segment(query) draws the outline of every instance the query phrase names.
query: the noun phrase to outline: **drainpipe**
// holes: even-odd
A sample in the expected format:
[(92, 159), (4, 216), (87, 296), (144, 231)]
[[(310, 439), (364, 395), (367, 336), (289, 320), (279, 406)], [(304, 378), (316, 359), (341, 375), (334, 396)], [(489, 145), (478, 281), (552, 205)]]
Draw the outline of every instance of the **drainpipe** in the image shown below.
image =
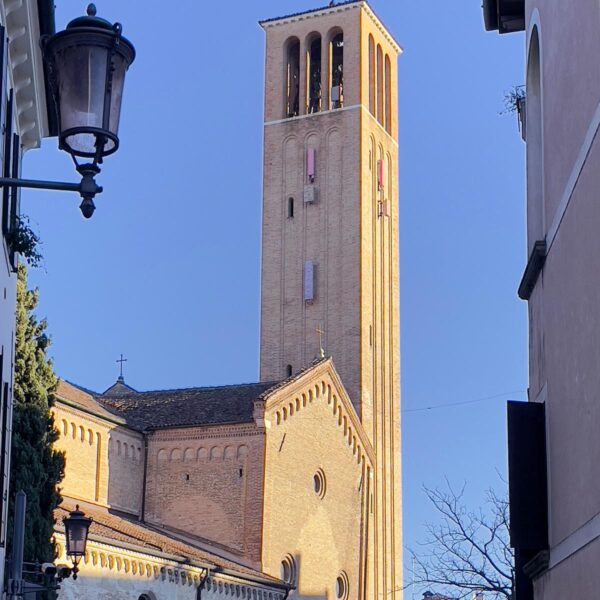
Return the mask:
[(139, 520), (143, 523), (145, 522), (145, 516), (146, 494), (147, 473), (148, 453), (148, 441), (147, 432), (143, 432), (144, 440), (144, 452), (143, 475), (142, 498), (140, 516)]
[(197, 593), (196, 600), (201, 600), (202, 592), (208, 579), (212, 570), (206, 568), (205, 575), (197, 589)]

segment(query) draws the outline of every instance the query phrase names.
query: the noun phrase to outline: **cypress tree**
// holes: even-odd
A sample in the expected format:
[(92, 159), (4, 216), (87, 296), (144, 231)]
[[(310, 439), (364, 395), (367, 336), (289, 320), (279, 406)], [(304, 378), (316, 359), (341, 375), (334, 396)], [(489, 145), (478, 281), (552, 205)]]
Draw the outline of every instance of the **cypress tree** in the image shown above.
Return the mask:
[(38, 303), (38, 290), (27, 290), (27, 271), (24, 264), (19, 264), (18, 271), (15, 349), (14, 397), (10, 492), (10, 514), (8, 536), (12, 536), (15, 493), (22, 489), (27, 495), (27, 503), (24, 554), (24, 561), (54, 562), (55, 556), (55, 547), (52, 540), (54, 525), (54, 510), (61, 501), (58, 486), (64, 476), (65, 454), (54, 449), (53, 445), (59, 436), (50, 410), (58, 381), (54, 373), (52, 362), (46, 354), (51, 342), (46, 332), (47, 324), (45, 320), (38, 321), (34, 311)]

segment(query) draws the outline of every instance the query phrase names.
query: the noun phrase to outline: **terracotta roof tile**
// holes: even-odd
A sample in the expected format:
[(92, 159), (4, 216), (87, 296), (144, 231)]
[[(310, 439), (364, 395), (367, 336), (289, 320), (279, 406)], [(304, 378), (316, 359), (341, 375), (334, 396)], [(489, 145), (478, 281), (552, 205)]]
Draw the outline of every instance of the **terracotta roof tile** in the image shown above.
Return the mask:
[[(286, 587), (282, 581), (256, 570), (227, 559), (207, 550), (179, 540), (163, 533), (157, 531), (148, 525), (111, 513), (106, 509), (88, 503), (78, 502), (85, 514), (93, 519), (90, 529), (90, 538), (97, 536), (106, 540), (112, 540), (116, 543), (123, 542), (137, 547), (142, 551), (146, 549), (180, 557), (184, 561), (197, 561), (201, 563), (212, 565), (220, 569), (234, 572), (240, 576), (247, 576), (282, 587)], [(57, 524), (57, 530), (64, 531), (62, 520), (71, 511), (75, 509), (76, 501), (69, 499), (64, 499), (61, 505), (55, 510), (55, 517)]]
[(109, 394), (99, 395), (96, 398), (99, 403), (122, 416), (132, 427), (143, 430), (149, 430), (163, 428), (219, 424), (248, 423), (253, 421), (254, 401), (260, 398), (262, 394), (275, 386), (278, 382), (271, 382), (208, 387), (140, 392), (122, 390), (119, 394), (112, 387)]

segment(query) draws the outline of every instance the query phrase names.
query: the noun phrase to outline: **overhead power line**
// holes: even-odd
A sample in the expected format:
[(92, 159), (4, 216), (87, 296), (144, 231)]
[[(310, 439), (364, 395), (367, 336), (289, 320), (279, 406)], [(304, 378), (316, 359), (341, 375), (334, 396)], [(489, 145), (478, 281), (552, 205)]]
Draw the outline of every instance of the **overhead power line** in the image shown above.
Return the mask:
[(496, 395), (483, 397), (471, 400), (462, 401), (451, 403), (446, 403), (424, 407), (414, 408), (402, 409), (402, 413), (422, 412), (445, 408), (449, 408), (464, 405), (473, 404), (505, 397), (516, 394), (526, 393), (527, 390), (516, 390), (514, 391), (508, 391)]

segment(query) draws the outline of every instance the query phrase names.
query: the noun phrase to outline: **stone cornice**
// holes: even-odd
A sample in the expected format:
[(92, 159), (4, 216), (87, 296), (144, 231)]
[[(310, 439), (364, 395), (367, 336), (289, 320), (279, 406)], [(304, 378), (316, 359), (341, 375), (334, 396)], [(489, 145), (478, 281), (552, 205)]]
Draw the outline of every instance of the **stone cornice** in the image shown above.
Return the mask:
[(149, 441), (154, 442), (172, 441), (195, 440), (222, 438), (241, 438), (253, 436), (260, 436), (264, 435), (264, 430), (257, 428), (255, 424), (241, 424), (231, 426), (223, 425), (200, 427), (190, 427), (184, 428), (155, 430), (149, 433)]
[(403, 48), (400, 45), (390, 33), (376, 14), (372, 9), (367, 2), (363, 2), (362, 6), (365, 11), (375, 25), (376, 27), (390, 44), (396, 52), (397, 54), (401, 54), (403, 52)]
[(8, 70), (15, 96), (15, 114), (23, 150), (39, 147), (42, 139), (48, 133), (47, 108), (43, 60), (39, 44), (40, 34), (38, 9), (36, 0), (0, 0), (0, 13), (9, 41), (9, 51)]
[(313, 19), (337, 13), (341, 13), (361, 7), (365, 2), (357, 2), (353, 3), (337, 5), (319, 10), (308, 11), (279, 18), (260, 21), (259, 24), (263, 29), (270, 28)]
[(311, 11), (283, 17), (277, 19), (267, 20), (259, 22), (260, 26), (265, 30), (271, 28), (314, 19), (359, 8), (363, 9), (374, 24), (398, 55), (404, 50), (390, 33), (376, 14), (366, 1), (348, 4), (336, 5), (319, 10)]

